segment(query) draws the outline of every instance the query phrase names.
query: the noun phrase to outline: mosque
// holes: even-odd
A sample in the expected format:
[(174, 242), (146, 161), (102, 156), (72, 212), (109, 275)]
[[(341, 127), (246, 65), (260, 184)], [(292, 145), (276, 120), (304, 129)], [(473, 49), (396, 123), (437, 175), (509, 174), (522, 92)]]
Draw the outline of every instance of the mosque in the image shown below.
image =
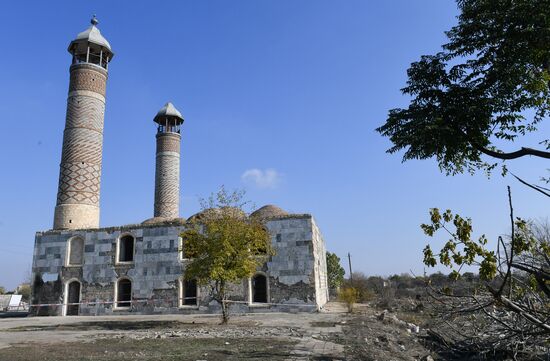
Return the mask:
[[(85, 315), (175, 313), (200, 313), (219, 312), (220, 306), (211, 296), (209, 286), (199, 286), (195, 280), (186, 278), (185, 270), (190, 261), (185, 255), (185, 248), (179, 236), (186, 227), (187, 221), (179, 216), (181, 130), (184, 122), (182, 115), (170, 101), (160, 109), (153, 118), (156, 128), (156, 155), (153, 217), (139, 224), (105, 227), (99, 227), (104, 117), (108, 72), (114, 53), (109, 43), (100, 33), (95, 15), (88, 29), (80, 33), (69, 44), (68, 51), (72, 57), (56, 206), (54, 212), (53, 229), (36, 232), (32, 268), (32, 280), (31, 315)], [(328, 301), (328, 291), (325, 242), (313, 217), (309, 214), (290, 214), (275, 206), (267, 205), (249, 215), (261, 218), (269, 230), (275, 254), (251, 277), (231, 286), (232, 312), (301, 311), (317, 311)]]

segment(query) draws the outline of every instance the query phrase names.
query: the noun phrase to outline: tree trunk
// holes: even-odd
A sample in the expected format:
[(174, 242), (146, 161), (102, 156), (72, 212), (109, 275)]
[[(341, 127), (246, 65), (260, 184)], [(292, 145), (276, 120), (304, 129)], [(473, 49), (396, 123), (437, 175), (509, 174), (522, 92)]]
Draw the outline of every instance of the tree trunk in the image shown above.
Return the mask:
[(229, 320), (229, 306), (226, 301), (227, 301), (226, 298), (225, 281), (221, 281), (219, 287), (219, 295), (221, 300), (222, 312), (222, 319), (221, 324), (227, 324)]

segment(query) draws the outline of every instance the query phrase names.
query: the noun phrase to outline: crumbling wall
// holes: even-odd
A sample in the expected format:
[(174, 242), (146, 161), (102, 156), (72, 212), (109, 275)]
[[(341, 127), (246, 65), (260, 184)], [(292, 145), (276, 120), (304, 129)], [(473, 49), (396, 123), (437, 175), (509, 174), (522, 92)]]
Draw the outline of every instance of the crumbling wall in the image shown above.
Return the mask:
[[(65, 261), (67, 240), (76, 232), (66, 232), (50, 235), (45, 235), (39, 232), (35, 235), (35, 246), (33, 254), (33, 259), (31, 291), (31, 304), (35, 305), (50, 304), (59, 304), (63, 303), (63, 281), (61, 272)], [(62, 315), (62, 306), (37, 306), (30, 309), (30, 315)]]
[(313, 256), (315, 261), (314, 264), (315, 284), (316, 296), (316, 302), (319, 307), (322, 307), (329, 299), (329, 291), (326, 258), (326, 249), (325, 242), (319, 229), (314, 219), (311, 219), (312, 229)]
[[(37, 316), (53, 316), (61, 314), (61, 306), (50, 306), (48, 305), (62, 303), (63, 296), (62, 289), (62, 283), (59, 276), (56, 280), (48, 281), (44, 281), (41, 274), (36, 273), (32, 283), (32, 289), (31, 304), (39, 306), (30, 307), (29, 314)], [(47, 306), (40, 306), (46, 304)]]

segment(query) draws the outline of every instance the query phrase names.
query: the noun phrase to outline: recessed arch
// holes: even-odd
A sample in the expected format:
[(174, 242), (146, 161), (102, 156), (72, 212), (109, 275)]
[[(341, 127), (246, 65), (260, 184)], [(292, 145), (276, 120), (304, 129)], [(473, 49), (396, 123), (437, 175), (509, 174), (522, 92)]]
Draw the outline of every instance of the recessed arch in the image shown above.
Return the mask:
[(179, 282), (178, 303), (179, 307), (198, 307), (199, 303), (199, 288), (196, 279), (187, 279), (183, 276), (179, 278)]
[(63, 312), (64, 316), (73, 316), (79, 315), (82, 288), (81, 283), (78, 279), (73, 278), (65, 282), (64, 290), (64, 294), (63, 301), (64, 299)]
[(123, 277), (118, 279), (115, 285), (115, 301), (114, 306), (118, 309), (126, 309), (131, 307), (132, 297), (132, 280), (127, 277)]
[(250, 280), (250, 303), (269, 303), (269, 285), (268, 278), (266, 274), (262, 272), (257, 272)]
[(77, 236), (70, 238), (67, 242), (67, 247), (66, 266), (81, 266), (84, 261), (84, 240), (81, 236)]

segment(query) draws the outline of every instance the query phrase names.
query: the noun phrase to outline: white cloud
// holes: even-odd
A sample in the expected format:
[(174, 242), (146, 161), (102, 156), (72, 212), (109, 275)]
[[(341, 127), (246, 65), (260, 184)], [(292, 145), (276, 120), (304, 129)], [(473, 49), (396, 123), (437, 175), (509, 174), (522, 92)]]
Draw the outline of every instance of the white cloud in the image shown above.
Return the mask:
[(267, 169), (263, 170), (255, 168), (245, 171), (241, 176), (242, 181), (247, 184), (252, 184), (259, 188), (266, 189), (273, 189), (277, 187), (280, 183), (282, 179), (282, 174), (278, 173), (275, 169)]

